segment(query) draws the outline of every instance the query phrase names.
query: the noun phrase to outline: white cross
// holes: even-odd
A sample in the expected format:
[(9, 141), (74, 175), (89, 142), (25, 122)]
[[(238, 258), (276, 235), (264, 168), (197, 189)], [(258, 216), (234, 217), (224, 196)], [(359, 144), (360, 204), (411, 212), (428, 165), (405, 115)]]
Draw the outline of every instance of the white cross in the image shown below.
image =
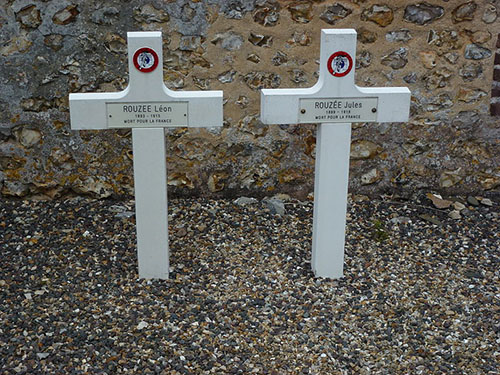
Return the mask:
[(132, 128), (134, 176), (136, 211), (138, 264), (140, 278), (149, 278), (168, 279), (169, 269), (166, 157), (164, 128), (177, 126), (206, 127), (222, 126), (222, 91), (182, 92), (172, 91), (165, 87), (163, 79), (162, 39), (161, 32), (129, 32), (127, 36), (128, 44), (129, 85), (124, 91), (113, 93), (80, 93), (70, 94), (70, 117), (72, 130), (81, 130), (117, 128)]
[(321, 33), (320, 64), (319, 80), (313, 87), (304, 89), (261, 89), (261, 121), (266, 124), (282, 124), (319, 123), (317, 128), (312, 249), (312, 258), (311, 265), (316, 276), (334, 278), (343, 277), (345, 229), (347, 201), (351, 122), (403, 122), (408, 120), (410, 99), (410, 91), (403, 87), (381, 88), (362, 88), (355, 85), (354, 79), (356, 48), (356, 31), (352, 29), (324, 29)]

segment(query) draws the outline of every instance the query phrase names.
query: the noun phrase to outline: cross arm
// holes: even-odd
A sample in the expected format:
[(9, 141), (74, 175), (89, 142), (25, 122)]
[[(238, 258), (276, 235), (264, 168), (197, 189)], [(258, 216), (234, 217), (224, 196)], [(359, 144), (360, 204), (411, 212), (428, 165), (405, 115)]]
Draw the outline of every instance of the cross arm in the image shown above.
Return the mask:
[(325, 99), (332, 100), (338, 98), (345, 100), (351, 98), (377, 98), (377, 118), (369, 122), (404, 122), (408, 120), (411, 94), (410, 90), (405, 87), (367, 88), (354, 86), (350, 92), (342, 92), (314, 87), (305, 89), (265, 89), (261, 90), (261, 121), (266, 124), (295, 124), (301, 122), (299, 118), (300, 104), (300, 99)]
[(165, 86), (165, 89), (174, 101), (182, 101), (189, 102), (188, 111), (188, 115), (189, 127), (218, 127), (222, 126), (223, 120), (223, 91), (219, 90), (205, 91), (176, 91), (168, 90)]
[(88, 130), (107, 129), (107, 104), (114, 103), (177, 102), (183, 102), (187, 104), (188, 127), (215, 127), (222, 126), (223, 118), (223, 91), (196, 91), (192, 92), (176, 91), (170, 90), (164, 86), (159, 90), (149, 90), (131, 91), (130, 86), (123, 91), (114, 93), (72, 93), (69, 98), (70, 102), (70, 112), (71, 128), (74, 130)]
[(408, 121), (409, 116), (411, 93), (409, 89), (405, 87), (370, 88), (370, 87), (365, 88), (357, 87), (358, 90), (366, 97), (377, 97), (378, 99), (377, 120), (373, 122), (404, 122)]
[(70, 109), (70, 116), (71, 128), (74, 130), (89, 130), (106, 129), (108, 128), (106, 120), (106, 103), (109, 102), (122, 100), (126, 95), (128, 88), (126, 90), (114, 93), (72, 93), (69, 95)]
[(261, 121), (265, 124), (294, 124), (299, 123), (298, 115), (300, 98), (309, 97), (314, 95), (310, 88), (306, 89), (261, 89)]

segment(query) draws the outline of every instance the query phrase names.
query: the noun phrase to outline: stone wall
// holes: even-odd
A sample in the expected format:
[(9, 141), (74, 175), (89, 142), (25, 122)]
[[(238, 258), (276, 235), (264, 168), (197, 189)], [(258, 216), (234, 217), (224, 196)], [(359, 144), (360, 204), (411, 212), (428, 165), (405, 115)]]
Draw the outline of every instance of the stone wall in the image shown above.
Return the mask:
[(179, 195), (272, 195), (281, 191), (304, 199), (313, 189), (315, 136), (315, 125), (266, 126), (259, 121), (259, 88), (311, 87), (317, 80), (320, 28), (355, 28), (358, 32), (358, 43), (356, 79), (358, 86), (408, 86), (412, 92), (411, 120), (401, 124), (353, 124), (350, 190), (357, 193), (391, 191), (410, 192), (420, 189), (439, 191), (448, 194), (497, 191), (500, 184), (500, 124), (494, 108), (497, 98), (493, 76), (499, 26), (499, 1), (430, 0), (426, 2), (353, 0), (347, 1), (182, 0), (97, 1), (53, 0), (3, 0), (0, 11), (0, 190), (4, 196), (40, 196), (57, 197), (71, 192), (101, 197), (131, 195), (133, 190), (131, 136), (128, 130), (86, 131), (72, 132), (69, 125), (68, 96), (70, 92), (105, 92), (123, 90), (127, 84), (126, 32), (136, 30), (162, 30), (164, 40), (164, 79), (169, 88), (183, 90), (224, 89), (224, 127), (212, 129), (172, 129), (167, 131), (168, 153), (168, 181), (170, 192)]

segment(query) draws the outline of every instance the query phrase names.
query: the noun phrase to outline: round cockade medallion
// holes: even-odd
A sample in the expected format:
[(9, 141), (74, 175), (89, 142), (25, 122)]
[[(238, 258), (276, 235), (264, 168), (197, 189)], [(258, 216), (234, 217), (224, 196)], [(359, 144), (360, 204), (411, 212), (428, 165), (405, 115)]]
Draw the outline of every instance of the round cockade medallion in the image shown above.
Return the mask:
[(147, 73), (154, 71), (158, 65), (158, 60), (159, 62), (158, 56), (152, 48), (144, 47), (139, 49), (134, 53), (133, 60), (134, 65), (140, 72)]
[(329, 57), (327, 65), (329, 71), (333, 76), (338, 77), (342, 77), (347, 75), (351, 70), (353, 66), (353, 60), (351, 56), (346, 52), (343, 51), (339, 51), (334, 53)]

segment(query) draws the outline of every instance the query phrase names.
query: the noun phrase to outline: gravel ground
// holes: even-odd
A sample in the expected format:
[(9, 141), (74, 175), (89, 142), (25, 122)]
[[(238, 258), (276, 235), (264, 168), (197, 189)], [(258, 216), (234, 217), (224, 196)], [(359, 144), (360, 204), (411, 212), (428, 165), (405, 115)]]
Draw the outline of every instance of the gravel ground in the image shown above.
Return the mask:
[(0, 200), (0, 243), (2, 251), (0, 265), (0, 374), (336, 374), (500, 374), (500, 274), (499, 201), (490, 206), (465, 201), (458, 221), (448, 217), (450, 209), (436, 209), (429, 200), (398, 201), (394, 198), (349, 202), (344, 279), (336, 280), (315, 279), (309, 264), (312, 216), (312, 202), (286, 201), (284, 215), (272, 214), (263, 201), (242, 205), (226, 200), (171, 200), (170, 205), (171, 280), (137, 280), (133, 201), (99, 201), (76, 198), (54, 202)]

